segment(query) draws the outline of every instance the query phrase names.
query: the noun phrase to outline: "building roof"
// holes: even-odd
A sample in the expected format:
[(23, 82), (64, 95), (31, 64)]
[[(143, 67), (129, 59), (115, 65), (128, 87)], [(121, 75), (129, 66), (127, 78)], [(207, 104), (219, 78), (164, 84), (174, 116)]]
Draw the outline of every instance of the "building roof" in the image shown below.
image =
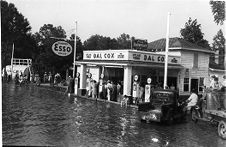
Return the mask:
[[(174, 38), (170, 38), (169, 41), (169, 50), (178, 49), (194, 50), (208, 52), (213, 52), (210, 49), (206, 48), (204, 48), (193, 43), (187, 41), (181, 38), (175, 37)], [(158, 40), (157, 40), (149, 43), (148, 46), (148, 50), (155, 51), (165, 51), (166, 39), (167, 38), (163, 38)]]

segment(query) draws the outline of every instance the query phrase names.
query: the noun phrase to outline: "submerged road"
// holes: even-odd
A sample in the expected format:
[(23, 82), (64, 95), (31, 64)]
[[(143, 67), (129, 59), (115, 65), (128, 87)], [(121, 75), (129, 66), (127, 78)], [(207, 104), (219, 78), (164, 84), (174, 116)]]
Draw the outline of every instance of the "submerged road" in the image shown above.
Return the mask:
[(167, 126), (156, 123), (147, 124), (140, 122), (137, 109), (135, 108), (124, 108), (119, 105), (105, 102), (95, 101), (83, 98), (69, 97), (61, 92), (45, 89), (47, 88), (32, 86), (16, 86), (13, 84), (3, 83), (2, 88), (2, 136), (4, 145), (55, 146), (69, 146), (73, 147), (78, 146), (113, 146), (126, 146), (131, 147), (136, 146), (140, 147), (150, 146), (163, 147), (161, 146), (184, 147), (222, 147), (226, 146), (226, 141), (217, 136), (217, 127), (205, 122), (199, 122), (197, 125), (189, 121), (186, 123), (175, 124), (171, 126)]

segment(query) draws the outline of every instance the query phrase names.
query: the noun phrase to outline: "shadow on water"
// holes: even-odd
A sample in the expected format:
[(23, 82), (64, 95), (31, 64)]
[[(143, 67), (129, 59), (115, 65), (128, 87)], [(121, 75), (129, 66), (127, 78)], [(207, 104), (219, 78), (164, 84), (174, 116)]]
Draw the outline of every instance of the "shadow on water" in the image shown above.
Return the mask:
[(45, 146), (49, 145), (60, 146), (126, 146), (179, 146), (224, 146), (225, 142), (216, 136), (216, 128), (204, 123), (195, 124), (190, 122), (187, 123), (175, 124), (171, 126), (167, 126), (156, 123), (152, 123), (148, 124), (140, 122), (138, 112), (135, 108), (129, 108), (120, 107), (120, 105), (97, 101), (65, 95), (61, 92), (51, 91), (44, 88), (38, 88), (34, 86), (24, 86), (20, 87), (12, 84), (3, 84), (2, 110), (3, 128), (3, 144), (8, 145), (36, 145)]

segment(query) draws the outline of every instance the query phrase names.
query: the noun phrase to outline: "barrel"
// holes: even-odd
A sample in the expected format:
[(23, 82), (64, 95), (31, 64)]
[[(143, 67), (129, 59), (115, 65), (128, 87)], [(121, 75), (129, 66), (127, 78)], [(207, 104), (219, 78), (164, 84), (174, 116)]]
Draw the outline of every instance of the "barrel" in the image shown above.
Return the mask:
[(219, 92), (219, 96), (221, 109), (226, 110), (226, 92), (225, 91), (221, 92), (223, 91)]
[(222, 109), (226, 110), (226, 98), (224, 94), (223, 106), (224, 108)]
[(207, 110), (216, 110), (217, 108), (216, 109), (216, 104), (215, 104), (213, 96), (217, 96), (215, 95), (211, 92), (207, 92), (206, 97), (207, 106)]

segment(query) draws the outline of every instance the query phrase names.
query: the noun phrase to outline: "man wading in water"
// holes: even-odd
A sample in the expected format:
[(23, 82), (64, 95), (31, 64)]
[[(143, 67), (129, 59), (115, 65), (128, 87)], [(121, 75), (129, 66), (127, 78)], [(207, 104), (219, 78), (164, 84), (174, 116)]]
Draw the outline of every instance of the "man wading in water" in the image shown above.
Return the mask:
[(67, 87), (67, 88), (65, 92), (65, 95), (67, 92), (69, 97), (71, 93), (72, 93), (73, 85), (73, 77), (72, 79), (70, 75), (66, 81)]

